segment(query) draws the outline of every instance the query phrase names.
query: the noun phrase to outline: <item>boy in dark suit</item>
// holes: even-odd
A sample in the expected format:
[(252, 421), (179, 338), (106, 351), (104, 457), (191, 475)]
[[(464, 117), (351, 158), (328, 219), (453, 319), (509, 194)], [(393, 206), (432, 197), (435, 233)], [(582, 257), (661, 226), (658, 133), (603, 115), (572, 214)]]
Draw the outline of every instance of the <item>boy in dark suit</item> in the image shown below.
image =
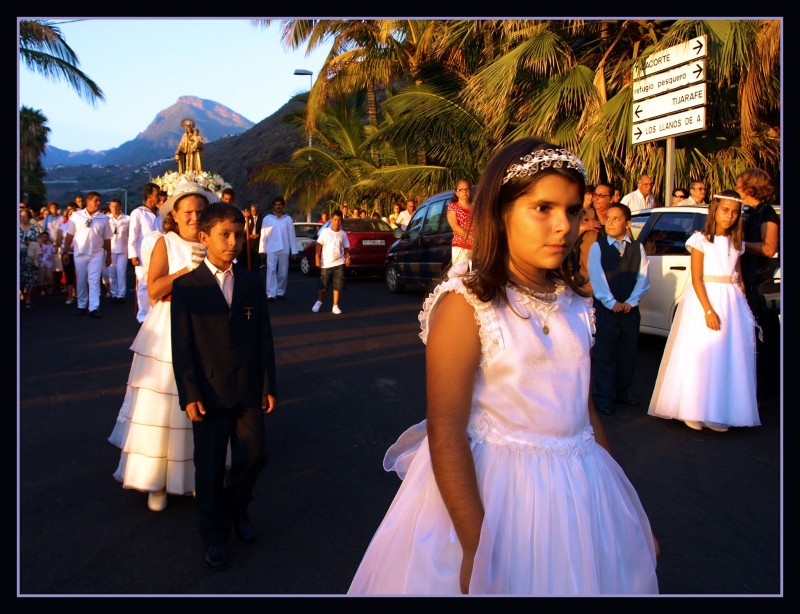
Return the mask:
[[(206, 259), (193, 271), (175, 280), (172, 288), (171, 331), (173, 365), (180, 405), (192, 421), (197, 509), (200, 516), (200, 533), (206, 547), (205, 562), (213, 570), (224, 569), (228, 561), (224, 546), (232, 528), (239, 538), (248, 542), (256, 539), (247, 514), (255, 482), (267, 459), (264, 447), (264, 414), (272, 412), (276, 404), (276, 387), (274, 348), (263, 277), (233, 262), (244, 244), (244, 215), (235, 205), (219, 202), (206, 208), (200, 218), (198, 237), (208, 251)], [(230, 481), (225, 485), (227, 445), (231, 450)]]
[(596, 335), (592, 355), (592, 396), (598, 413), (609, 415), (614, 413), (613, 402), (631, 406), (637, 406), (640, 402), (628, 393), (632, 384), (639, 334), (640, 317), (639, 303), (649, 289), (647, 256), (642, 245), (628, 235), (632, 217), (630, 207), (621, 203), (614, 203), (609, 206), (606, 213), (604, 229), (590, 247), (588, 259), (588, 273), (593, 292), (596, 322)]

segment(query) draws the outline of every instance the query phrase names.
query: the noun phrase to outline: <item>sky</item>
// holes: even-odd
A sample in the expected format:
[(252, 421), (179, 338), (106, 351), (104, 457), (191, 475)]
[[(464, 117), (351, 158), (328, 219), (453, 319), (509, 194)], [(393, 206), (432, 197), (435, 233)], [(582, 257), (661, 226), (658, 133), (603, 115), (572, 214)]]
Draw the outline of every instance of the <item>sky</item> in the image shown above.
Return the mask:
[[(51, 18), (79, 59), (79, 68), (103, 90), (105, 99), (94, 106), (80, 97), (67, 82), (50, 80), (19, 64), (18, 103), (42, 112), (48, 120), (50, 146), (73, 152), (88, 150), (101, 151), (117, 147), (144, 131), (159, 112), (175, 104), (180, 96), (195, 96), (222, 104), (254, 123), (258, 123), (275, 112), (296, 94), (309, 91), (310, 76), (294, 75), (296, 69), (311, 70), (315, 80), (329, 49), (319, 48), (306, 58), (305, 46), (296, 51), (285, 50), (280, 40), (281, 25), (278, 19), (266, 27), (253, 25), (248, 18), (214, 19), (122, 18)], [(48, 19), (44, 17), (21, 17), (25, 19)]]

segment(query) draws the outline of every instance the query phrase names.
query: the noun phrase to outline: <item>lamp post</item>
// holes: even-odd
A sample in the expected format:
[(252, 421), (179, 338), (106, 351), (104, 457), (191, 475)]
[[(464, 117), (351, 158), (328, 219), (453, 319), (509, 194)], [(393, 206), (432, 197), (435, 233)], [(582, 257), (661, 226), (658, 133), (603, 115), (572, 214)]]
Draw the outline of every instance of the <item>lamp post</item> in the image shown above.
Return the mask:
[[(310, 96), (310, 91), (313, 86), (313, 72), (309, 70), (305, 69), (294, 69), (294, 75), (309, 76), (309, 94)], [(312, 136), (309, 130), (309, 147), (313, 146), (312, 145)]]
[[(313, 86), (313, 72), (309, 70), (305, 69), (294, 69), (294, 75), (307, 76), (309, 77), (309, 98), (310, 96), (310, 91)], [(310, 130), (308, 132), (308, 145), (310, 149), (312, 146), (312, 134)], [(310, 208), (307, 213), (307, 221), (310, 222), (311, 220), (311, 213)], [(309, 162), (311, 161), (311, 157), (309, 153)], [(309, 188), (309, 197), (310, 195), (310, 186)]]

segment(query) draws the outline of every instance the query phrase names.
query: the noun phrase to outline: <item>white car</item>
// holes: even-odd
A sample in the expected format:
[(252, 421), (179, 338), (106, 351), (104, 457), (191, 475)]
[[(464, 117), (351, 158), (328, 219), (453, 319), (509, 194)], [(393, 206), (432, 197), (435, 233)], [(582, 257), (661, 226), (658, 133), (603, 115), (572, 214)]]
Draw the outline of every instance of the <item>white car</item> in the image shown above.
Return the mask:
[(315, 239), (317, 231), (322, 225), (321, 223), (309, 222), (294, 222), (294, 228), (296, 240), (297, 253), (301, 254), (304, 248), (307, 244)]
[[(650, 288), (640, 303), (640, 332), (664, 337), (668, 336), (678, 304), (691, 280), (691, 257), (684, 243), (692, 233), (705, 227), (708, 210), (706, 206), (672, 206), (635, 211), (632, 216), (632, 235), (643, 243), (649, 261), (648, 270)], [(775, 308), (779, 310), (780, 294), (773, 290), (768, 297)], [(776, 253), (774, 262), (778, 271), (780, 262)], [(779, 212), (779, 206), (774, 209)]]

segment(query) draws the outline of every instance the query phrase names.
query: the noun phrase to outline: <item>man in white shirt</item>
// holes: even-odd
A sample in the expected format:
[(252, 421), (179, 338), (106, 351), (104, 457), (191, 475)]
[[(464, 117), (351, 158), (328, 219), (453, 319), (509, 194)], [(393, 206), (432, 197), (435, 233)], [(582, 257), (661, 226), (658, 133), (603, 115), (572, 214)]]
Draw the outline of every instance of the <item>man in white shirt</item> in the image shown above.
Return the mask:
[(100, 300), (100, 285), (103, 268), (111, 265), (111, 240), (112, 232), (108, 216), (99, 211), (101, 202), (100, 194), (94, 191), (86, 193), (86, 207), (74, 212), (67, 223), (64, 244), (65, 258), (72, 247), (76, 277), (77, 305), (77, 315), (84, 315), (88, 312), (91, 318), (100, 318), (99, 308)]
[(400, 212), (395, 220), (395, 224), (403, 231), (405, 231), (414, 213), (416, 208), (416, 204), (413, 199), (409, 199), (406, 204), (406, 209)]
[(689, 196), (681, 202), (681, 206), (704, 206), (708, 207), (710, 205), (705, 201), (706, 193), (706, 187), (704, 181), (695, 180), (690, 183), (689, 190)]
[(143, 321), (150, 307), (150, 302), (147, 290), (147, 272), (142, 261), (142, 240), (147, 234), (163, 231), (162, 220), (157, 214), (158, 194), (160, 189), (158, 185), (152, 182), (145, 184), (143, 191), (144, 204), (132, 211), (129, 219), (127, 256), (135, 268), (136, 282), (137, 308), (136, 318), (139, 323)]
[(643, 209), (647, 209), (655, 207), (655, 201), (652, 193), (653, 181), (651, 177), (645, 174), (640, 177), (637, 184), (637, 190), (627, 194), (620, 201), (629, 207), (632, 212)]
[(290, 256), (295, 257), (297, 252), (294, 224), (290, 216), (284, 214), (285, 208), (285, 200), (281, 197), (276, 197), (273, 202), (273, 211), (263, 218), (260, 234), (259, 253), (266, 255), (266, 291), (268, 300), (284, 299), (287, 287), (289, 262)]
[(111, 257), (112, 263), (109, 269), (111, 299), (113, 303), (124, 304), (126, 292), (126, 274), (128, 262), (128, 241), (130, 217), (122, 212), (122, 205), (120, 199), (112, 198), (109, 202), (110, 213), (109, 222), (112, 229), (111, 246)]

